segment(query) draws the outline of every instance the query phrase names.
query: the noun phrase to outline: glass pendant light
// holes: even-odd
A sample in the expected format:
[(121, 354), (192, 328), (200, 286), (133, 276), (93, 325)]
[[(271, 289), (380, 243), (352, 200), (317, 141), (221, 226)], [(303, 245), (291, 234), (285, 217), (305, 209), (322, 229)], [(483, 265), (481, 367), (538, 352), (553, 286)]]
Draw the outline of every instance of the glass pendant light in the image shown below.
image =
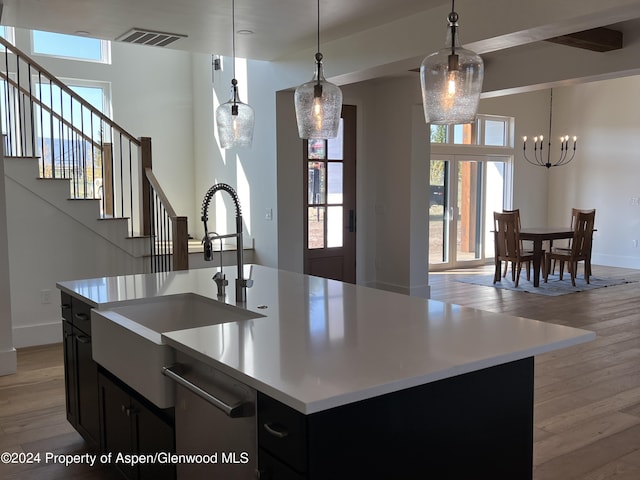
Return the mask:
[(459, 124), (475, 122), (483, 80), (484, 68), (483, 61), (479, 55), (461, 47), (458, 37), (458, 15), (454, 10), (454, 1), (452, 1), (452, 10), (448, 17), (449, 27), (445, 48), (426, 57), (422, 62), (420, 72), (425, 119), (427, 123), (436, 124)]
[(240, 101), (238, 93), (237, 82), (235, 75), (235, 63), (236, 59), (235, 38), (235, 0), (232, 0), (232, 18), (233, 40), (233, 78), (231, 81), (232, 89), (230, 100), (225, 103), (220, 105), (216, 110), (216, 119), (220, 144), (222, 148), (243, 147), (250, 147), (252, 142), (255, 118), (254, 110), (251, 106)]
[(342, 102), (342, 93), (339, 87), (329, 82), (324, 78), (322, 66), (323, 56), (320, 52), (320, 27), (319, 22), (320, 14), (319, 0), (317, 1), (318, 17), (317, 38), (316, 69), (312, 80), (299, 86), (296, 90), (294, 98), (299, 137), (303, 139), (328, 139), (337, 137), (341, 114)]

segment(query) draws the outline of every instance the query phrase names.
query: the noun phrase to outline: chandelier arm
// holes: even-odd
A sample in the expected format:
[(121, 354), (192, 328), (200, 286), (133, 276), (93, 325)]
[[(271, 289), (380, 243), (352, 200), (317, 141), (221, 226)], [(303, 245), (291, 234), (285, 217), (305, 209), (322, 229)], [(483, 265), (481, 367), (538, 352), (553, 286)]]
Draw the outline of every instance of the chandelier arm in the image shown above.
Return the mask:
[(540, 164), (537, 160), (537, 156), (536, 155), (536, 160), (535, 162), (530, 160), (527, 156), (526, 153), (523, 152), (524, 159), (529, 163), (535, 166), (540, 166)]

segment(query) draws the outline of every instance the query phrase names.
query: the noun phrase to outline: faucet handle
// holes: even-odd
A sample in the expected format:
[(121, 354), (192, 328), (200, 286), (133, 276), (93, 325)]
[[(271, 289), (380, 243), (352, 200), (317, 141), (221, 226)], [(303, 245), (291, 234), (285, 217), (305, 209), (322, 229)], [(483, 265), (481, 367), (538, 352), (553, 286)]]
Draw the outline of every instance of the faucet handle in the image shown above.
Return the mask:
[(208, 236), (208, 235), (203, 238), (202, 242), (204, 246), (204, 260), (207, 261), (212, 261), (213, 259), (213, 247), (212, 242)]
[(225, 295), (225, 288), (228, 284), (228, 280), (226, 280), (226, 275), (224, 274), (220, 271), (217, 271), (213, 277), (212, 277), (217, 286), (217, 295), (220, 297)]

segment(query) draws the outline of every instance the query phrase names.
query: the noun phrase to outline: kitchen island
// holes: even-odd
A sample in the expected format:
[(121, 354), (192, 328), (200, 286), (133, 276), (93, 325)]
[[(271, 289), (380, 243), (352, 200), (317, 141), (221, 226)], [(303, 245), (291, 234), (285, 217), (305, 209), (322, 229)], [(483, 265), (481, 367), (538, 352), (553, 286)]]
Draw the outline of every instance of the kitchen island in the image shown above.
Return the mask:
[[(233, 288), (219, 298), (212, 277), (216, 269), (208, 269), (63, 282), (57, 284), (63, 292), (102, 312), (154, 298), (191, 294), (250, 312), (252, 318), (225, 323), (192, 327), (185, 318), (185, 327), (162, 332), (161, 339), (180, 355), (190, 357), (257, 391), (258, 468), (273, 478), (345, 478), (456, 478), (532, 479), (534, 355), (592, 340), (595, 334), (583, 330), (473, 309), (259, 266), (250, 266), (254, 286), (248, 289), (246, 302), (236, 304)], [(226, 275), (233, 279), (233, 268)]]

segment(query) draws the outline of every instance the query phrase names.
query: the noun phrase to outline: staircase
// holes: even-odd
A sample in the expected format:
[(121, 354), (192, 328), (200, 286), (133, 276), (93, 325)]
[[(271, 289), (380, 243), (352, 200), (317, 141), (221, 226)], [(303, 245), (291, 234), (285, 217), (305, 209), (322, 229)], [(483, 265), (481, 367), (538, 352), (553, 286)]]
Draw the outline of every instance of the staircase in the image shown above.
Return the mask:
[[(75, 199), (69, 198), (69, 188), (70, 179), (38, 178), (38, 169), (39, 159), (32, 157), (5, 157), (5, 181), (11, 181), (14, 185), (23, 190), (23, 195), (27, 194), (33, 197), (36, 201), (49, 206), (58, 211), (58, 215), (66, 216), (73, 220), (84, 229), (89, 230), (96, 236), (101, 238), (130, 257), (132, 262), (149, 256), (149, 240), (146, 236), (129, 236), (129, 218), (104, 217), (101, 213), (100, 199)], [(143, 263), (142, 270), (148, 270)], [(140, 270), (139, 266), (133, 270)]]
[(151, 155), (151, 139), (134, 137), (86, 101), (25, 54), (4, 39), (0, 38), (4, 51), (0, 53), (0, 123), (3, 127), (5, 159), (5, 177), (49, 205), (60, 211), (134, 259), (146, 258), (144, 270), (153, 272), (188, 269), (188, 238), (186, 217), (177, 216), (153, 174)]

